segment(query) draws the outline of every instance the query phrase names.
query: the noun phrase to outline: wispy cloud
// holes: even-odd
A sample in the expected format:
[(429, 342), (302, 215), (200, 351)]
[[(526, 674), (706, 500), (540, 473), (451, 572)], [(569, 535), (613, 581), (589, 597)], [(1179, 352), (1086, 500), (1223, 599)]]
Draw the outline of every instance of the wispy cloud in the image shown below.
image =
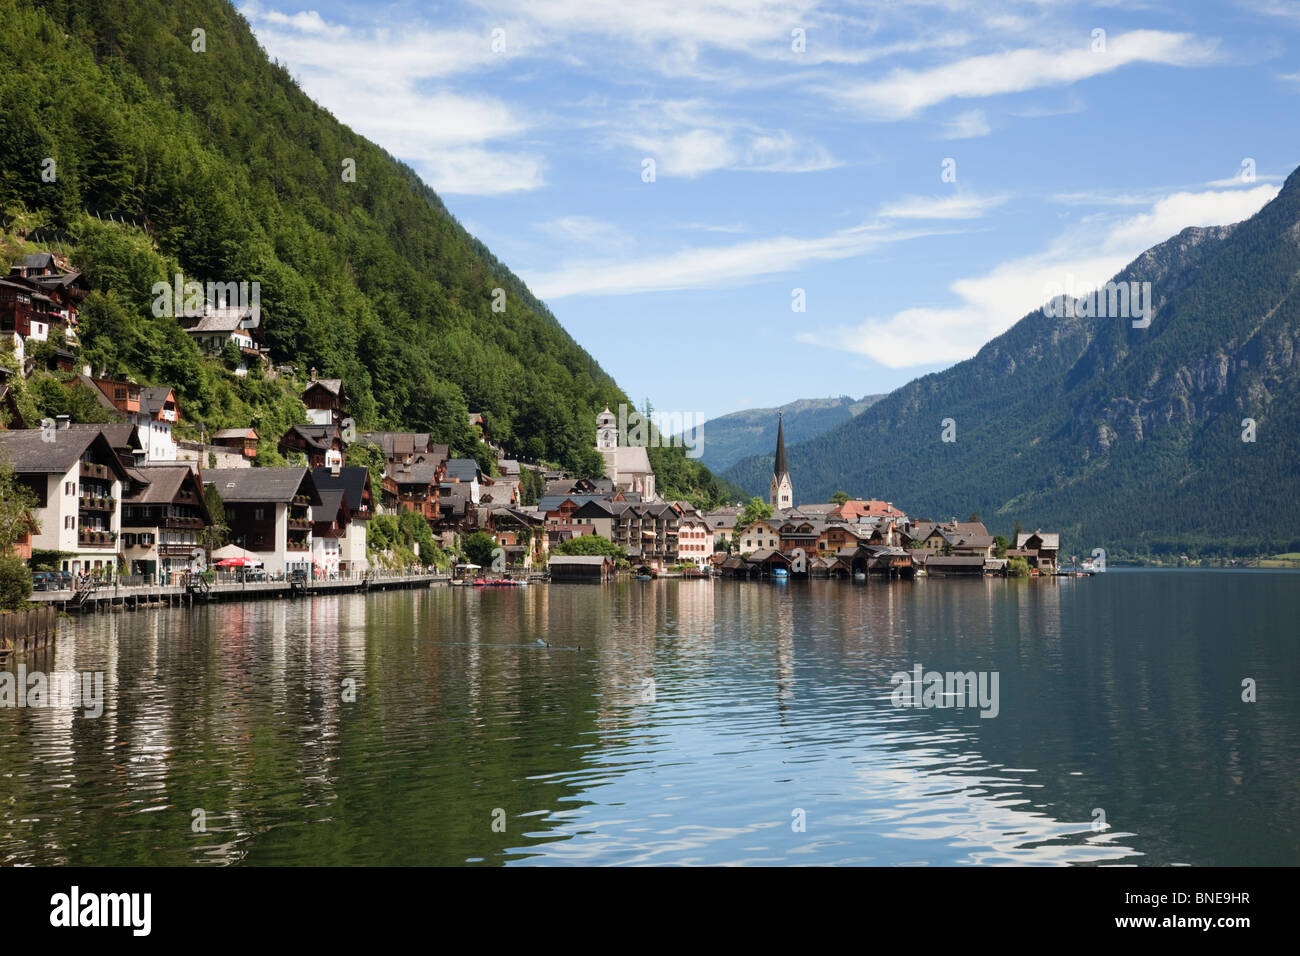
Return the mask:
[(979, 196), (967, 193), (956, 193), (947, 196), (935, 197), (906, 197), (888, 204), (879, 210), (878, 215), (883, 218), (896, 219), (966, 219), (977, 218), (1006, 201), (1007, 196)]
[(948, 288), (958, 302), (952, 306), (916, 306), (883, 316), (870, 317), (853, 327), (816, 330), (797, 334), (798, 341), (859, 353), (894, 369), (949, 363), (968, 358), (987, 342), (1045, 303), (1053, 287), (1093, 288), (1106, 282), (1141, 252), (1188, 227), (1233, 223), (1249, 217), (1279, 192), (1275, 186), (1262, 185), (1248, 191), (1179, 192), (1159, 198), (1147, 211), (1116, 221), (1101, 231), (1092, 222), (1061, 238), (1040, 253), (1007, 261), (982, 275), (955, 280)]
[(610, 124), (607, 141), (616, 148), (631, 148), (641, 156), (655, 159), (656, 174), (689, 178), (720, 170), (803, 173), (830, 169), (840, 165), (827, 149), (815, 140), (786, 130), (765, 128), (740, 118), (721, 115), (706, 101), (691, 99), (641, 102), (632, 106), (623, 118)]
[(826, 87), (825, 92), (842, 103), (877, 119), (899, 119), (909, 117), (924, 109), (953, 98), (977, 98), (1070, 84), (1141, 62), (1186, 67), (1203, 66), (1215, 61), (1216, 41), (1199, 39), (1189, 34), (1140, 30), (1108, 37), (1104, 52), (1093, 52), (1088, 35), (1081, 35), (1076, 45), (1051, 48), (1026, 48), (971, 57), (930, 69), (896, 69), (883, 79)]
[(883, 245), (938, 233), (939, 229), (902, 231), (877, 223), (871, 223), (821, 236), (809, 237), (778, 236), (723, 246), (692, 247), (666, 254), (635, 259), (613, 258), (567, 262), (555, 272), (523, 274), (530, 288), (542, 299), (549, 300), (581, 295), (621, 295), (689, 289), (711, 289), (754, 281), (773, 275), (789, 272), (815, 262), (853, 258)]
[(550, 237), (575, 245), (595, 245), (606, 249), (631, 246), (635, 241), (625, 230), (613, 223), (581, 215), (570, 215), (538, 224), (538, 228)]
[(987, 116), (983, 110), (973, 109), (961, 113), (949, 120), (944, 126), (943, 139), (966, 139), (986, 136), (992, 131)]

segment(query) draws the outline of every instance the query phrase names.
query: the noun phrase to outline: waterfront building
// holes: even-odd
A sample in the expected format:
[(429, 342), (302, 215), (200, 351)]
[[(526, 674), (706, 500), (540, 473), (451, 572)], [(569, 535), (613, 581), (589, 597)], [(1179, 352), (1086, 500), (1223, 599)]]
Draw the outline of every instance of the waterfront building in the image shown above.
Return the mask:
[(112, 444), (98, 427), (71, 428), (65, 423), (51, 433), (42, 429), (0, 430), (0, 445), (15, 474), (17, 482), (32, 491), (38, 500), (34, 516), (40, 530), (31, 536), (32, 549), (62, 552), (60, 569), (74, 573), (117, 565), (121, 512), (121, 488), (128, 475)]
[(368, 522), (374, 513), (374, 501), (369, 469), (358, 466), (336, 468), (322, 467), (313, 470), (312, 477), (322, 500), (322, 506), (312, 508), (313, 525), (312, 530), (313, 562), (331, 573), (353, 574), (366, 572), (368, 568), (367, 545)]
[(168, 583), (174, 574), (194, 569), (196, 551), (200, 551), (200, 534), (211, 522), (200, 480), (187, 464), (151, 464), (128, 468), (122, 491), (121, 550), (127, 574), (143, 577), (149, 583)]
[(312, 518), (311, 507), (324, 506), (309, 470), (301, 467), (278, 468), (213, 469), (202, 472), (203, 484), (213, 486), (223, 501), (231, 542), (243, 549), (255, 553), (270, 573), (288, 573), (299, 570), (310, 571)]

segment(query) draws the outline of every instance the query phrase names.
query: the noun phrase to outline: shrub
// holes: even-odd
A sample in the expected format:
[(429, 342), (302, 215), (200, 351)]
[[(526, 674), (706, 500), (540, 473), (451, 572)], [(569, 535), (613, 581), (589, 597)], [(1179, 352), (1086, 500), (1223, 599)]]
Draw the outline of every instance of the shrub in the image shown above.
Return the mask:
[(29, 569), (24, 562), (13, 556), (0, 557), (0, 610), (16, 610), (24, 606), (32, 592), (32, 577)]

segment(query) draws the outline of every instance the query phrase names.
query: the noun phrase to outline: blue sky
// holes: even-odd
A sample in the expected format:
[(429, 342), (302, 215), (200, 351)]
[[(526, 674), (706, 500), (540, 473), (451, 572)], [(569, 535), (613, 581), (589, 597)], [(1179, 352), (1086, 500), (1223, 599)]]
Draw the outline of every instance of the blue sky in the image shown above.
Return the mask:
[[(464, 225), (525, 280), (573, 335), (638, 402), (648, 396), (659, 410), (716, 414), (810, 397), (880, 393), (967, 357), (1061, 288), (1101, 284), (1138, 253), (1185, 227), (1240, 221), (1273, 197), (1300, 157), (1300, 0), (1091, 3), (1063, 0), (889, 0), (843, 4), (749, 0), (556, 0), (370, 4), (252, 0), (239, 5), (269, 54), (287, 66), (306, 92), (345, 123), (414, 166)], [(792, 310), (798, 288), (806, 311)]]

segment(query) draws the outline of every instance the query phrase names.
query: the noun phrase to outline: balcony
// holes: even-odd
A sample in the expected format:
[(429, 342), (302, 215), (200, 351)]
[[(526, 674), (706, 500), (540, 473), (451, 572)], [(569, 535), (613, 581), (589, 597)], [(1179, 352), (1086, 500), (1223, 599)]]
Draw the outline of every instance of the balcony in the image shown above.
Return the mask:
[(115, 532), (108, 531), (80, 529), (78, 533), (78, 542), (79, 546), (98, 547), (110, 547), (114, 545), (117, 536)]
[(197, 517), (169, 517), (164, 519), (161, 526), (168, 529), (183, 529), (200, 530), (204, 527), (204, 523), (202, 519)]
[(80, 464), (80, 476), (85, 477), (106, 479), (110, 478), (109, 466), (82, 461)]
[(307, 552), (309, 547), (306, 541), (295, 541), (289, 540), (286, 545), (286, 550), (290, 552)]
[(290, 517), (288, 520), (288, 527), (290, 530), (307, 531), (311, 529), (312, 523), (309, 519), (303, 518)]
[(98, 511), (111, 512), (115, 510), (116, 506), (116, 499), (107, 496), (97, 495), (81, 495), (79, 503), (80, 510), (85, 511)]

